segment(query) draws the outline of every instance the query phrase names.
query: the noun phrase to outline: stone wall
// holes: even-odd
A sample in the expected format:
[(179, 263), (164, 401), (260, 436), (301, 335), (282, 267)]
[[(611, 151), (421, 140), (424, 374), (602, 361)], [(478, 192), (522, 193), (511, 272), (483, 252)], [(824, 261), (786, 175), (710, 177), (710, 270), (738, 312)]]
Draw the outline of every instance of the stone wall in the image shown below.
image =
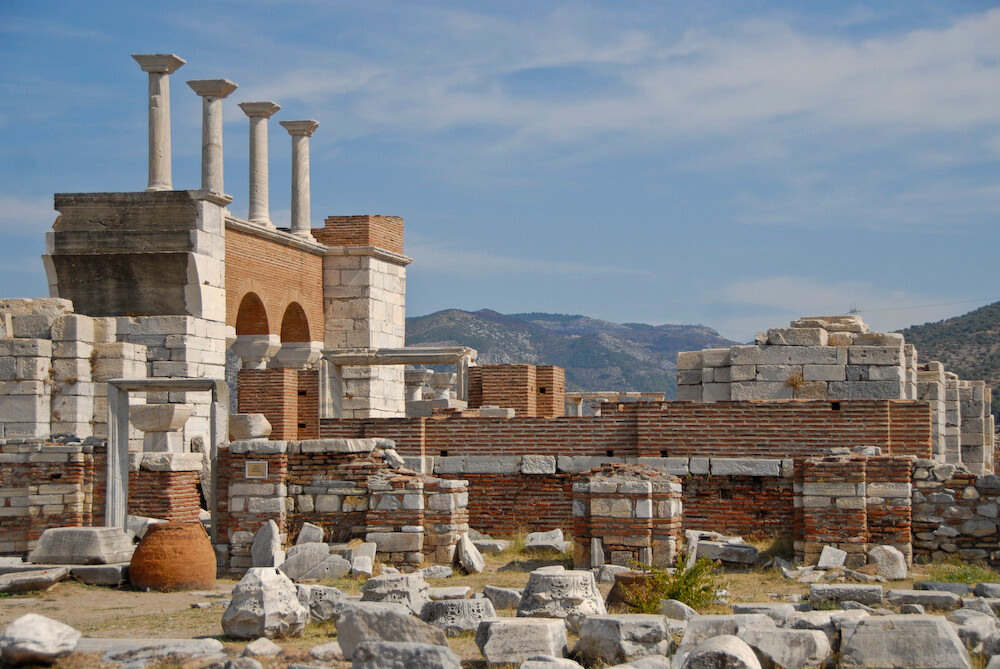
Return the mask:
[(931, 448), (934, 459), (964, 464), (975, 473), (993, 471), (994, 428), (990, 420), (990, 390), (981, 382), (960, 381), (954, 374), (947, 373), (939, 362), (918, 363), (918, 352), (897, 333), (872, 333), (858, 316), (807, 317), (791, 323), (791, 327), (774, 329), (758, 334), (754, 345), (678, 353), (678, 400), (710, 402), (822, 399), (830, 400), (917, 399), (925, 401), (932, 411)]
[(380, 559), (412, 569), (427, 560), (452, 555), (460, 533), (468, 530), (466, 482), (448, 481), (402, 469), (389, 469), (382, 449), (393, 447), (390, 441), (370, 439), (320, 439), (299, 441), (248, 440), (222, 445), (219, 456), (219, 486), (218, 515), (220, 543), (217, 547), (225, 567), (236, 572), (250, 567), (250, 546), (254, 533), (271, 518), (277, 523), (284, 541), (292, 541), (305, 521), (324, 527), (330, 541), (348, 541), (356, 537), (377, 543)]
[(998, 506), (1000, 502), (1000, 475), (977, 475), (953, 464), (944, 464), (931, 460), (917, 460), (914, 467), (913, 518), (913, 555), (920, 560), (942, 560), (955, 557), (965, 561), (984, 560), (993, 566), (1000, 566), (1000, 535), (998, 531)]
[(607, 563), (630, 567), (635, 563), (670, 566), (676, 556), (681, 529), (681, 483), (677, 478), (661, 470), (640, 465), (611, 464), (590, 472), (573, 484), (573, 521), (574, 567), (585, 569)]

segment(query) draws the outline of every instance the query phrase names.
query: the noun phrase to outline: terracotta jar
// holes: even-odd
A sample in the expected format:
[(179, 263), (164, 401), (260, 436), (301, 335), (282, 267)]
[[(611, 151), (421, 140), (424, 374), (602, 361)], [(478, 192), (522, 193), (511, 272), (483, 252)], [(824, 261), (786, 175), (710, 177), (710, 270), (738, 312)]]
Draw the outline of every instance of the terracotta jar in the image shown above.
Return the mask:
[(170, 522), (151, 525), (133, 554), (129, 569), (129, 581), (136, 588), (166, 591), (185, 589), (202, 589), (214, 587), (216, 573), (216, 558), (209, 536), (200, 522)]

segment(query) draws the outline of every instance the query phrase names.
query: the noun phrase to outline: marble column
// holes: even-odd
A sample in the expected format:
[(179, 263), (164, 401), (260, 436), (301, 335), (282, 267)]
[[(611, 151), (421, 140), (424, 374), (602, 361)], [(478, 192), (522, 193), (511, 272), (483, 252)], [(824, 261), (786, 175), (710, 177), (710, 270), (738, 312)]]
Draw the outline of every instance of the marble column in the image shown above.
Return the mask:
[(250, 120), (250, 128), (249, 149), (250, 153), (249, 170), (249, 209), (248, 218), (249, 222), (267, 227), (274, 228), (269, 216), (268, 119), (279, 110), (280, 106), (273, 102), (265, 101), (261, 102), (246, 102), (238, 104)]
[(203, 100), (202, 155), (202, 177), (201, 188), (206, 192), (224, 194), (223, 179), (224, 165), (222, 119), (222, 100), (236, 90), (238, 84), (226, 79), (209, 79), (205, 80), (193, 80), (186, 82)]
[(288, 131), (292, 138), (292, 185), (291, 208), (291, 225), (290, 232), (294, 235), (313, 241), (310, 224), (310, 187), (309, 164), (309, 138), (320, 124), (314, 120), (299, 120), (297, 121), (284, 121), (279, 124)]
[(184, 65), (186, 61), (173, 54), (133, 54), (132, 56), (140, 65), (142, 70), (149, 73), (149, 170), (147, 191), (172, 191), (171, 159), (169, 75)]

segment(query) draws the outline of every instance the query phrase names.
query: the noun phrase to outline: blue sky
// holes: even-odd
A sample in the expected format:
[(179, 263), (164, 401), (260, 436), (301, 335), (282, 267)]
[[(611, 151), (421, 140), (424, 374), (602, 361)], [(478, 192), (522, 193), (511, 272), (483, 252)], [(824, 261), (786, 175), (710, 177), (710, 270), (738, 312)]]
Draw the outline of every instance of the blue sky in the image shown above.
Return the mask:
[(328, 0), (179, 2), (3, 2), (0, 9), (0, 296), (44, 296), (43, 235), (54, 219), (53, 192), (142, 191), (146, 184), (146, 77), (129, 54), (173, 52), (188, 61), (171, 79), (174, 188), (200, 186), (200, 99), (183, 83), (189, 79), (229, 77), (241, 86), (225, 103), (225, 177), (234, 215), (247, 215), (248, 122), (237, 102), (270, 99), (283, 106), (270, 125), (271, 211), (276, 223), (288, 223), (291, 142), (276, 121), (311, 118), (321, 122), (311, 144), (313, 225), (328, 215), (378, 213), (405, 217), (409, 316), (450, 308), (577, 313), (620, 322), (702, 323), (740, 341), (805, 314), (840, 313), (856, 305), (873, 328), (890, 329), (952, 316), (1000, 299), (1000, 9), (987, 2), (770, 3), (762, 2), (337, 2)]

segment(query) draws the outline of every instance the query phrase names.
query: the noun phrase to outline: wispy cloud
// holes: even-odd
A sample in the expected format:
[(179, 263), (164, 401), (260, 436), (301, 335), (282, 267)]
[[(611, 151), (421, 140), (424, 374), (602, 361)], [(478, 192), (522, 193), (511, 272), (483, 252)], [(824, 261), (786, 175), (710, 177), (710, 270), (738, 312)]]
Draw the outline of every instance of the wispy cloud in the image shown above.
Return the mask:
[(406, 254), (419, 259), (419, 264), (416, 269), (422, 273), (457, 277), (524, 274), (549, 275), (566, 275), (645, 278), (654, 279), (655, 273), (635, 268), (567, 261), (548, 258), (529, 257), (525, 255), (509, 256), (460, 247), (456, 245), (449, 246), (427, 242), (409, 242), (406, 248)]
[[(749, 340), (754, 332), (784, 326), (790, 321), (808, 315), (833, 315), (846, 313), (856, 307), (865, 321), (876, 331), (891, 331), (911, 324), (939, 320), (973, 308), (978, 305), (969, 302), (970, 295), (954, 296), (920, 293), (855, 280), (829, 281), (817, 277), (777, 275), (738, 279), (717, 290), (712, 290), (703, 297), (708, 321), (726, 336), (743, 341)], [(990, 301), (988, 296), (972, 295), (984, 304)]]
[(8, 16), (0, 25), (0, 33), (55, 37), (62, 39), (85, 40), (98, 40), (105, 41), (113, 38), (110, 34), (102, 31), (61, 24), (55, 21), (47, 20), (16, 19)]

